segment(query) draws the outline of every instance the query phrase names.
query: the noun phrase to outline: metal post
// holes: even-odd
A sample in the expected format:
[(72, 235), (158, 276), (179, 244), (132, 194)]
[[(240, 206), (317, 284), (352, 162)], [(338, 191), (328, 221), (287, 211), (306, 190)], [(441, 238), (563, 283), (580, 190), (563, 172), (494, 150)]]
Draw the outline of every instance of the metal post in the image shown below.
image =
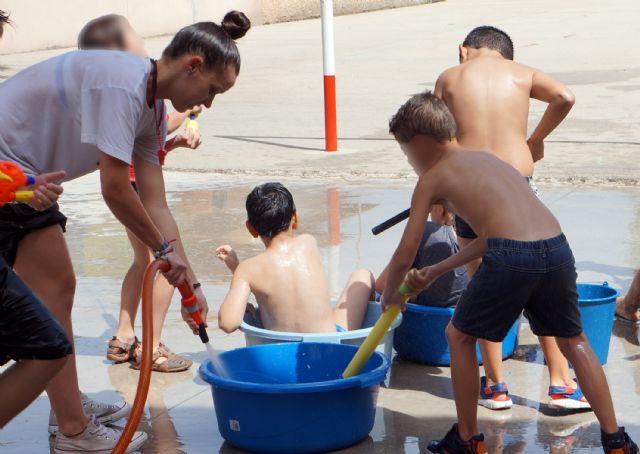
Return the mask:
[(336, 100), (335, 69), (334, 39), (333, 20), (333, 0), (321, 0), (321, 11), (323, 58), (324, 92), (325, 128), (325, 151), (330, 152), (337, 151), (337, 135)]

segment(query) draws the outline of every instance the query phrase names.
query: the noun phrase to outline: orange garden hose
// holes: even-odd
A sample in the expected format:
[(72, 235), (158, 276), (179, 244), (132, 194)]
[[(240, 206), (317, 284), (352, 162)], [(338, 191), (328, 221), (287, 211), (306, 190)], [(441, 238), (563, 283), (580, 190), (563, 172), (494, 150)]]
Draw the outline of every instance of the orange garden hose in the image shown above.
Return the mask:
[[(166, 272), (171, 268), (167, 261), (159, 259), (152, 262), (146, 269), (143, 280), (142, 295), (142, 358), (137, 389), (133, 405), (127, 423), (117, 444), (111, 454), (124, 454), (137, 428), (145, 406), (150, 383), (152, 368), (153, 341), (152, 337), (153, 329), (152, 304), (154, 282), (157, 271)], [(208, 339), (203, 320), (197, 304), (197, 298), (192, 291), (189, 283), (185, 281), (177, 287), (182, 297), (182, 303), (199, 327), (201, 340), (206, 343)]]

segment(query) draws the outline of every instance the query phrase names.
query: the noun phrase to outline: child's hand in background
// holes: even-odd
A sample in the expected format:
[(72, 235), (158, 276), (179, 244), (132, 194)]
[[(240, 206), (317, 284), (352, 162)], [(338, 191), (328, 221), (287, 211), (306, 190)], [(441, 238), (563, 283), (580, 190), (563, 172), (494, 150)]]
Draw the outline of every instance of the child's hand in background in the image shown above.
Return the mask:
[(198, 114), (202, 112), (202, 105), (197, 105), (195, 106), (194, 106), (190, 109), (187, 112), (189, 116), (193, 114)]
[(216, 249), (216, 254), (219, 259), (226, 264), (229, 269), (234, 273), (239, 263), (239, 259), (236, 253), (231, 246), (227, 245), (223, 245)]
[(202, 142), (202, 137), (198, 129), (190, 128), (186, 128), (185, 134), (186, 140), (186, 146), (192, 149), (199, 147)]
[(202, 138), (200, 132), (191, 128), (187, 128), (185, 132), (177, 134), (171, 139), (171, 149), (180, 147), (194, 149), (198, 148), (202, 142)]

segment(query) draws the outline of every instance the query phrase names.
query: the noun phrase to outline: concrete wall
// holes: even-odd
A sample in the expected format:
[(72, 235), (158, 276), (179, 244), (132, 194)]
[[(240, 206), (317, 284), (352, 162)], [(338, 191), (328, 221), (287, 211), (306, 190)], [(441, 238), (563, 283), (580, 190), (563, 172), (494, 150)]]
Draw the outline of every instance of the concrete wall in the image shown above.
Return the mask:
[(136, 30), (146, 37), (175, 33), (179, 28), (197, 21), (212, 20), (218, 23), (227, 11), (234, 9), (243, 11), (257, 24), (263, 23), (260, 1), (256, 0), (1, 0), (0, 9), (9, 12), (14, 25), (5, 28), (4, 36), (0, 43), (0, 54), (29, 51), (57, 47), (76, 46), (78, 33), (86, 22), (101, 15), (112, 13), (125, 15)]
[[(262, 0), (262, 14), (265, 23), (285, 22), (312, 18), (320, 16), (320, 0)], [(442, 0), (334, 0), (334, 14), (338, 15), (351, 14), (382, 9), (416, 5), (420, 4), (431, 3)]]
[[(245, 12), (254, 25), (305, 19), (320, 16), (320, 0), (3, 0), (0, 9), (10, 13), (14, 25), (6, 28), (3, 38), (0, 42), (0, 54), (30, 51), (58, 47), (71, 47), (76, 45), (77, 34), (87, 21), (104, 14), (114, 13), (126, 16), (136, 30), (146, 37), (176, 33), (179, 28), (197, 21), (211, 20), (219, 22), (227, 11), (234, 9)], [(334, 0), (335, 15), (356, 13), (378, 9), (429, 3), (435, 0)]]

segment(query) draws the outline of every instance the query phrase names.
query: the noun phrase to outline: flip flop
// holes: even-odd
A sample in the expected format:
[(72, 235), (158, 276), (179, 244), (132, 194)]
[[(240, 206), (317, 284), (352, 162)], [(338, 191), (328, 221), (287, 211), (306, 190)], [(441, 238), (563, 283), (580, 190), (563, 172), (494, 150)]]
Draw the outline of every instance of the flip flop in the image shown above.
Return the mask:
[(640, 326), (640, 320), (633, 320), (626, 317), (616, 312), (615, 315), (616, 319), (620, 320), (620, 321), (625, 323), (632, 324)]

